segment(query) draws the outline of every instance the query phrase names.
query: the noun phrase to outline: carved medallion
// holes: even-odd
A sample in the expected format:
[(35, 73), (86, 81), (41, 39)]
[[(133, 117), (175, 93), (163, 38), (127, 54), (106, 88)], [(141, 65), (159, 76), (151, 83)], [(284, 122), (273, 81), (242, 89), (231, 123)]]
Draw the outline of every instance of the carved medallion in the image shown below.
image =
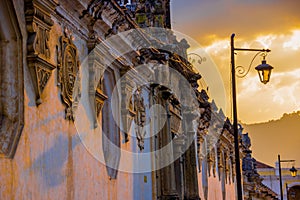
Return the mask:
[(58, 59), (58, 84), (61, 90), (61, 98), (63, 102), (66, 107), (66, 114), (65, 118), (69, 120), (74, 120), (74, 113), (77, 107), (78, 101), (80, 97), (80, 86), (79, 67), (78, 52), (76, 46), (73, 44), (72, 37), (68, 30), (66, 29), (63, 36), (60, 39), (60, 45)]

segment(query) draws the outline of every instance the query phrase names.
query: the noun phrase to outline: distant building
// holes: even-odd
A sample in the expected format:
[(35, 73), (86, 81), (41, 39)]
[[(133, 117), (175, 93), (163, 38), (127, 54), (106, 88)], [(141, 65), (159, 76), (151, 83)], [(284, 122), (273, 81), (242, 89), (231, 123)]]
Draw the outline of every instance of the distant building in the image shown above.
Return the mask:
[[(285, 168), (284, 166), (280, 166), (283, 168), (281, 169), (282, 175), (282, 188), (283, 196), (284, 200), (296, 200), (300, 199), (300, 175), (295, 176), (297, 177), (292, 177), (290, 172), (290, 168)], [(270, 188), (278, 194), (278, 199), (280, 199), (280, 193), (279, 166), (277, 161), (275, 164), (275, 168), (273, 167), (260, 162), (257, 162), (257, 170), (258, 172), (261, 176), (263, 180), (263, 184), (264, 184)]]
[(246, 133), (242, 135), (243, 153), (244, 153), (242, 165), (243, 177), (243, 187), (244, 199), (247, 200), (278, 200), (277, 195), (277, 193), (271, 188), (263, 182), (263, 178), (258, 171), (258, 166), (261, 166), (261, 163), (257, 162), (252, 156), (252, 151), (250, 150), (251, 142), (250, 137), (249, 139), (248, 133)]

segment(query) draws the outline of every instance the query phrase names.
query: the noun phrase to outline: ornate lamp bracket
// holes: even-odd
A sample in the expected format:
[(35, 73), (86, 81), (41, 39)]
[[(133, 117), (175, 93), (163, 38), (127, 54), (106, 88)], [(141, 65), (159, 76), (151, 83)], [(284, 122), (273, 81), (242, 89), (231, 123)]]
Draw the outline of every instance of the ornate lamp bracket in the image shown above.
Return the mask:
[(264, 61), (265, 59), (265, 58), (267, 55), (268, 51), (264, 52), (257, 52), (252, 59), (247, 69), (245, 69), (245, 67), (240, 65), (235, 67), (236, 71), (236, 76), (239, 78), (243, 78), (248, 74), (255, 59), (258, 55), (262, 56)]

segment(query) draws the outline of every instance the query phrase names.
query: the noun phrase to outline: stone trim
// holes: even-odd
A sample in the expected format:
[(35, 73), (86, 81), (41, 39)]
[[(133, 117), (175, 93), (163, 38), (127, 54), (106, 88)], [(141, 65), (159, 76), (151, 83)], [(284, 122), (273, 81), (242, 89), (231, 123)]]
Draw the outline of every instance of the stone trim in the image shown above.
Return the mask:
[(22, 45), (22, 37), (14, 6), (12, 1), (0, 1), (0, 14), (1, 18), (0, 29), (0, 39), (1, 43), (0, 52), (1, 59), (0, 89), (0, 158), (13, 158), (16, 151), (19, 139), (21, 135), (24, 124), (24, 81), (23, 68)]

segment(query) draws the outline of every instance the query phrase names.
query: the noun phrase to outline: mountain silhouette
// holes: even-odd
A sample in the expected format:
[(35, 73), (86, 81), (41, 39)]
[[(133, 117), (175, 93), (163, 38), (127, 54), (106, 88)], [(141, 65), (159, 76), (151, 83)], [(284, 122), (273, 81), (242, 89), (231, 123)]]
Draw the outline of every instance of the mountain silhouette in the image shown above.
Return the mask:
[[(248, 132), (251, 139), (253, 155), (256, 159), (261, 161), (269, 165), (274, 166), (280, 153), (282, 160), (296, 160), (295, 165), (300, 168), (300, 110), (289, 114), (285, 113), (279, 120), (271, 120), (267, 122), (251, 124), (243, 124), (245, 132)], [(283, 167), (291, 167), (292, 163), (283, 163)]]

